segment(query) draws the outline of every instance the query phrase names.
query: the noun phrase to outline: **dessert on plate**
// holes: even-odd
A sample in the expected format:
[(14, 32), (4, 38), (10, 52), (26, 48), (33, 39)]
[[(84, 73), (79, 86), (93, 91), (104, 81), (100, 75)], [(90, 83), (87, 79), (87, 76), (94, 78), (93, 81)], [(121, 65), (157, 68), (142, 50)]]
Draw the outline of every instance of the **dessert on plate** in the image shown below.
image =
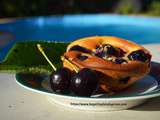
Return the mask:
[[(89, 76), (92, 76), (97, 79), (99, 85), (98, 89), (101, 90), (105, 91), (106, 93), (117, 92), (121, 91), (127, 88), (132, 85), (132, 84), (146, 75), (150, 70), (151, 55), (149, 51), (143, 47), (135, 43), (121, 38), (110, 36), (94, 36), (92, 37), (88, 37), (76, 40), (70, 43), (67, 48), (66, 52), (62, 56), (63, 66), (73, 72), (75, 72), (77, 68), (78, 70), (87, 69), (94, 71), (95, 74), (96, 72), (96, 76), (89, 74)], [(74, 80), (74, 84), (80, 82), (78, 79), (73, 79), (71, 82)], [(85, 90), (85, 87), (82, 87), (83, 85), (80, 88)], [(76, 89), (76, 84), (74, 87), (70, 87)]]
[(149, 51), (143, 47), (137, 44), (127, 40), (121, 38), (110, 36), (95, 36), (91, 37), (88, 37), (73, 41), (67, 47), (66, 52), (62, 55), (60, 55), (64, 66), (57, 70), (57, 69), (51, 62), (48, 58), (39, 44), (37, 46), (40, 52), (41, 52), (53, 69), (53, 72), (50, 77), (50, 84), (53, 91), (57, 93), (62, 94), (72, 93), (76, 96), (85, 96), (89, 97), (94, 95), (105, 94), (111, 95), (111, 94), (122, 91), (129, 87), (135, 82), (143, 77), (149, 73), (150, 69), (151, 55)]

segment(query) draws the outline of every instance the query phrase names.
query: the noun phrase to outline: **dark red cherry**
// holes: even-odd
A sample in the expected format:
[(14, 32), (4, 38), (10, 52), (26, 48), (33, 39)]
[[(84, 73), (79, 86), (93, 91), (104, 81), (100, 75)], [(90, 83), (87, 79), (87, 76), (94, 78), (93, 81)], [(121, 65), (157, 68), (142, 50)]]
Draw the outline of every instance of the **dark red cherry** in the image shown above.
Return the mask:
[(81, 69), (78, 73), (73, 76), (71, 80), (71, 84), (70, 88), (72, 92), (76, 95), (81, 96), (91, 96), (91, 95), (93, 92), (97, 87), (98, 82), (96, 73), (92, 70), (87, 68), (82, 68), (84, 69)]
[(128, 63), (127, 62), (125, 59), (121, 58), (116, 58), (115, 61), (116, 64)]
[(50, 79), (50, 84), (53, 91), (57, 93), (67, 93), (69, 91), (69, 87), (70, 83), (71, 75), (72, 74), (70, 70), (66, 68), (62, 68), (58, 70), (57, 71), (52, 73)]
[(76, 46), (71, 47), (69, 51), (79, 51), (85, 53), (90, 53), (92, 52), (88, 49), (78, 45), (74, 45)]
[(133, 51), (132, 53), (128, 55), (128, 58), (131, 60), (136, 60), (144, 62), (149, 59), (147, 55), (146, 56), (145, 52), (141, 50), (136, 50), (138, 51)]
[(108, 44), (104, 45), (103, 44), (104, 50), (106, 53), (106, 54), (111, 55), (116, 55), (117, 54), (117, 50), (112, 46)]
[(119, 54), (117, 50), (112, 46), (108, 44), (104, 44), (106, 45), (102, 45), (98, 47), (97, 47), (94, 55), (98, 56), (99, 57), (104, 58), (110, 55), (117, 56), (117, 54)]
[(81, 55), (77, 57), (79, 60), (83, 61), (87, 59), (88, 57), (89, 56)]

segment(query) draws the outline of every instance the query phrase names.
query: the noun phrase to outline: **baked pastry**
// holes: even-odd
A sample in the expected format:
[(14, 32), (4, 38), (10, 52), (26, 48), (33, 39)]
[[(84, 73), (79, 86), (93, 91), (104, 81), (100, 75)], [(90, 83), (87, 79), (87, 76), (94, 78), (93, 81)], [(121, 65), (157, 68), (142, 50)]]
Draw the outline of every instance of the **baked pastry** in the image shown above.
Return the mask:
[[(121, 38), (110, 36), (94, 36), (92, 37), (88, 37), (84, 38), (71, 42), (68, 46), (66, 51), (63, 56), (67, 59), (74, 65), (80, 69), (85, 68), (89, 68), (96, 71), (99, 75), (99, 80), (100, 86), (105, 92), (113, 91), (115, 92), (120, 91), (130, 86), (136, 81), (143, 77), (150, 71), (150, 67), (151, 55), (149, 51), (143, 47), (132, 42)], [(68, 64), (64, 59), (63, 64), (63, 66), (69, 68), (70, 70), (74, 70), (72, 65)]]

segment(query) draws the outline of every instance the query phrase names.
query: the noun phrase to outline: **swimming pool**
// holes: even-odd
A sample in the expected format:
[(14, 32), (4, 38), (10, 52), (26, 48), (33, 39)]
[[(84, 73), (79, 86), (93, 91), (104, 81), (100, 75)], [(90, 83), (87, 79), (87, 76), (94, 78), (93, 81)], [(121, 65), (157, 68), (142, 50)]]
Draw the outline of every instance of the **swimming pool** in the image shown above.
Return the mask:
[[(2, 60), (5, 56), (8, 51), (15, 42), (20, 41), (37, 40), (58, 41), (72, 41), (79, 38), (88, 36), (99, 35), (107, 35), (116, 36), (131, 40), (137, 43), (142, 44), (156, 43), (160, 43), (160, 18), (147, 17), (133, 16), (108, 15), (107, 15), (101, 14), (97, 15), (74, 15), (56, 16), (40, 17), (28, 18), (18, 19), (4, 24), (0, 24), (0, 31), (5, 31), (14, 36), (10, 41), (5, 43), (4, 41), (0, 43), (4, 43), (0, 45), (0, 60)], [(4, 36), (0, 35), (0, 41), (2, 41)]]

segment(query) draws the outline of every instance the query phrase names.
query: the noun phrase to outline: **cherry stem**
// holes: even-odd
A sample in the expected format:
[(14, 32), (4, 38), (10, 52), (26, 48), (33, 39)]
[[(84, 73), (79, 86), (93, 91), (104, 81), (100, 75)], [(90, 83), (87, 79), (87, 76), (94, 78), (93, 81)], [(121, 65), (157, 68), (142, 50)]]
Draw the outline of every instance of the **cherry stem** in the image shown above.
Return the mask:
[(45, 53), (41, 45), (39, 44), (37, 44), (37, 47), (38, 49), (47, 61), (53, 69), (54, 71), (58, 70), (56, 68), (49, 59)]
[(67, 59), (63, 56), (61, 56), (61, 60), (67, 62), (75, 71), (77, 74), (79, 72), (79, 68), (75, 65), (69, 60)]

